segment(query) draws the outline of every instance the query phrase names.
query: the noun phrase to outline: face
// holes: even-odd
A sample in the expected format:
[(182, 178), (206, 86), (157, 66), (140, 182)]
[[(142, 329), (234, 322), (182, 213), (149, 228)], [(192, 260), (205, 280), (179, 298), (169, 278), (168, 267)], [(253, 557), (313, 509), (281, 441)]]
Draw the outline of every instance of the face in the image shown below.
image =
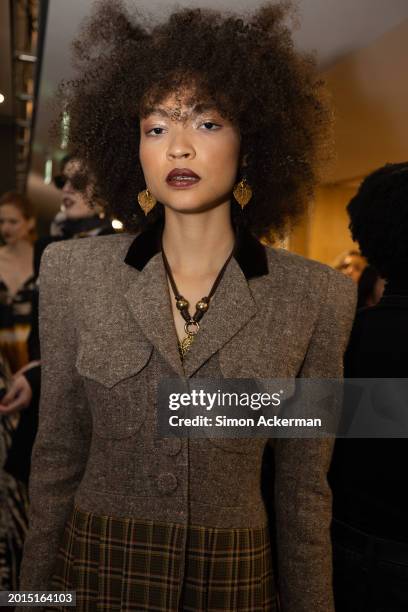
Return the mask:
[(35, 220), (32, 218), (27, 220), (18, 207), (11, 204), (5, 204), (0, 207), (0, 233), (6, 245), (12, 245), (22, 240), (28, 240), (30, 231), (35, 227)]
[(86, 194), (89, 194), (90, 186), (86, 187), (84, 196), (83, 192), (78, 190), (77, 183), (83, 183), (87, 177), (82, 173), (80, 161), (79, 160), (71, 159), (65, 166), (63, 170), (63, 176), (67, 179), (62, 189), (62, 203), (67, 218), (78, 218), (87, 217), (93, 215), (94, 213), (87, 204), (86, 198)]
[(364, 258), (358, 255), (349, 255), (345, 257), (345, 258), (340, 269), (343, 274), (350, 277), (353, 281), (357, 283), (363, 271), (367, 264)]
[(221, 116), (217, 110), (209, 106), (200, 105), (192, 106), (187, 103), (188, 95), (178, 98), (173, 94), (149, 111), (148, 116), (140, 120), (140, 129), (141, 133), (139, 155), (147, 187), (156, 199), (170, 209), (184, 213), (200, 212), (230, 201), (232, 190), (236, 180), (240, 151), (240, 139), (239, 130), (230, 122)]

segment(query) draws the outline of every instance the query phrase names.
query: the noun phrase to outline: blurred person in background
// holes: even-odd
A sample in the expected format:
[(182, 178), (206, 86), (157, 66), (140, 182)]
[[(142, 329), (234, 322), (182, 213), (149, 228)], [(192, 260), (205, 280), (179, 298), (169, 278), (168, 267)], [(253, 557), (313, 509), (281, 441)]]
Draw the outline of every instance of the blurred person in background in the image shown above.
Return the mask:
[(33, 401), (32, 381), (36, 376), (33, 368), (37, 365), (30, 360), (30, 336), (33, 325), (34, 308), (38, 295), (34, 265), (34, 243), (36, 236), (35, 230), (36, 222), (32, 205), (27, 197), (10, 191), (0, 198), (0, 233), (5, 245), (0, 248), (0, 349), (11, 370), (12, 376), (9, 386), (0, 403), (0, 414), (8, 418), (13, 430), (12, 444), (9, 448), (5, 468), (19, 480), (27, 485), (30, 462), (31, 450), (37, 427), (38, 415), (36, 411), (28, 408)]
[(370, 307), (378, 303), (382, 296), (385, 286), (385, 282), (373, 266), (367, 265), (364, 269), (358, 281), (358, 299), (357, 308)]
[[(30, 249), (32, 275), (30, 279), (34, 287), (38, 277), (42, 255), (46, 247), (52, 242), (68, 239), (110, 234), (114, 233), (111, 223), (107, 220), (97, 197), (94, 181), (86, 172), (80, 160), (72, 153), (63, 158), (60, 168), (60, 174), (54, 178), (54, 182), (61, 191), (61, 209), (51, 225), (49, 236), (39, 238)], [(22, 422), (9, 453), (7, 468), (28, 483), (31, 452), (38, 425), (38, 407), (41, 377), (39, 332), (38, 327), (38, 290), (28, 296), (31, 307), (26, 306), (27, 312), (30, 311), (31, 322), (29, 335), (24, 345), (26, 365), (15, 374), (9, 388), (0, 405), (0, 412), (10, 413), (30, 407), (22, 418)], [(20, 461), (23, 449), (28, 461)], [(92, 202), (92, 195), (96, 196)]]
[[(33, 421), (34, 415), (29, 411), (19, 412), (29, 406), (32, 396), (30, 385), (26, 377), (21, 374), (28, 368), (29, 358), (28, 340), (32, 324), (32, 305), (36, 288), (33, 264), (33, 245), (36, 222), (32, 204), (25, 196), (9, 191), (0, 198), (0, 234), (4, 245), (0, 247), (0, 352), (1, 356), (0, 431), (0, 584), (3, 590), (18, 588), (17, 581), (24, 535), (27, 525), (27, 477), (34, 431), (36, 427)], [(19, 445), (18, 440), (27, 440), (27, 434), (32, 444)], [(13, 385), (13, 393), (9, 396), (9, 389)], [(13, 461), (12, 455), (18, 460)]]
[[(337, 612), (406, 612), (408, 608), (408, 474), (407, 469), (408, 439), (338, 439), (336, 441), (329, 479), (333, 492), (333, 516), (334, 584)], [(408, 378), (408, 162), (387, 165), (368, 175), (347, 208), (351, 220), (350, 229), (363, 254), (385, 280), (384, 294), (376, 305), (358, 310), (345, 358), (344, 376), (351, 378)]]
[(340, 271), (347, 276), (357, 283), (363, 271), (367, 265), (366, 259), (356, 250), (350, 250), (342, 253), (336, 258), (332, 265), (335, 269)]
[(3, 195), (0, 199), (0, 234), (4, 244), (0, 249), (0, 347), (11, 368), (12, 372), (16, 372), (26, 365), (29, 359), (27, 342), (31, 324), (31, 309), (32, 293), (36, 290), (33, 263), (33, 251), (34, 235), (36, 222), (30, 201), (25, 196), (10, 192)]
[[(74, 153), (66, 156), (61, 160), (60, 174), (54, 177), (54, 183), (61, 191), (61, 211), (51, 226), (51, 234), (65, 238), (104, 235), (113, 233), (111, 224), (105, 216), (102, 206), (98, 204), (94, 181), (84, 168), (80, 160)], [(95, 195), (92, 207), (89, 205), (91, 189)]]
[[(14, 415), (21, 410), (27, 408), (32, 398), (29, 381), (31, 374), (29, 339), (33, 321), (33, 308), (37, 295), (36, 278), (33, 259), (36, 222), (31, 202), (24, 196), (10, 191), (0, 198), (0, 233), (5, 245), (0, 248), (0, 349), (11, 370), (13, 377), (8, 393), (4, 396), (0, 405), (0, 413)], [(25, 414), (21, 418), (20, 429), (29, 417)]]

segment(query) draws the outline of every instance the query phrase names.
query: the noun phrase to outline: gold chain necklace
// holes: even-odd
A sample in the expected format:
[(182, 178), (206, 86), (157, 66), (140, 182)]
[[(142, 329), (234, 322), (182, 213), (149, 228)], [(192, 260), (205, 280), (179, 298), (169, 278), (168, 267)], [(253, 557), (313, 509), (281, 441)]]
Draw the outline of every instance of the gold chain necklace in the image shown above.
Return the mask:
[(162, 244), (161, 249), (164, 265), (169, 278), (176, 302), (176, 306), (185, 321), (184, 329), (186, 335), (183, 339), (178, 341), (178, 346), (181, 359), (183, 361), (185, 355), (191, 347), (200, 328), (199, 322), (202, 318), (209, 307), (211, 298), (212, 298), (219, 284), (227, 266), (235, 251), (236, 245), (235, 245), (216, 278), (208, 295), (200, 299), (196, 304), (196, 310), (192, 317), (189, 312), (189, 303), (179, 292), (174, 279), (166, 256)]

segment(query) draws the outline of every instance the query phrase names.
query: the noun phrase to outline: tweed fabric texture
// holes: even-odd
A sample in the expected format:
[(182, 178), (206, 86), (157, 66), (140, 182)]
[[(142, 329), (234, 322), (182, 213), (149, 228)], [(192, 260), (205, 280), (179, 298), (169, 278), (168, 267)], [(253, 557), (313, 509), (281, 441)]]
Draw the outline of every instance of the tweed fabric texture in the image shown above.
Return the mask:
[[(189, 378), (341, 378), (342, 360), (354, 316), (356, 293), (353, 282), (330, 268), (279, 249), (266, 248), (267, 272), (247, 278), (235, 257), (230, 260), (196, 340), (181, 365), (165, 270), (160, 252), (152, 255), (140, 270), (124, 261), (136, 237), (123, 234), (50, 245), (45, 251), (40, 270), (40, 332), (43, 364), (39, 430), (32, 457), (30, 528), (24, 552), (20, 587), (29, 590), (49, 590), (65, 528), (75, 507), (82, 512), (119, 519), (180, 525), (181, 551), (174, 560), (180, 567), (177, 596), (180, 603), (194, 567), (187, 565), (188, 527), (194, 525), (208, 529), (263, 529), (268, 520), (259, 485), (264, 444), (272, 445), (275, 456), (275, 501), (280, 600), (283, 612), (333, 612), (330, 529), (331, 493), (326, 479), (334, 441), (327, 439), (176, 439), (157, 438), (157, 383), (164, 378), (180, 378), (188, 388)], [(85, 568), (81, 580), (92, 580)], [(98, 572), (109, 572), (103, 561)], [(212, 588), (209, 574), (207, 588)]]
[[(270, 557), (268, 528), (248, 529), (209, 529), (198, 526), (139, 521), (132, 519), (118, 519), (83, 512), (75, 508), (66, 527), (53, 581), (53, 589), (63, 591), (76, 590), (77, 609), (85, 612), (100, 611), (145, 612), (211, 611), (270, 612), (275, 610), (275, 594)], [(181, 600), (178, 595), (179, 574), (181, 568), (179, 559), (183, 553), (183, 535), (186, 530), (186, 575)], [(47, 607), (47, 610), (65, 609), (60, 607)]]

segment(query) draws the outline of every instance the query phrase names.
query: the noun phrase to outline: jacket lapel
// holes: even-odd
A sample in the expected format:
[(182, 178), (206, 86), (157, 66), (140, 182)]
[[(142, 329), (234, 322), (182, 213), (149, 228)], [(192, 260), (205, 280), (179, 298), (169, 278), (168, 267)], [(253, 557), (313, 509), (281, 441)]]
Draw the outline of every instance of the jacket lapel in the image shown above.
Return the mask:
[(190, 377), (215, 353), (220, 349), (248, 323), (257, 314), (257, 306), (248, 283), (249, 278), (268, 274), (265, 249), (255, 238), (244, 233), (239, 235), (237, 251), (229, 262), (219, 285), (212, 299), (208, 310), (200, 323), (200, 330), (182, 365), (178, 350), (178, 339), (173, 317), (171, 299), (166, 273), (160, 249), (159, 231), (157, 228), (140, 234), (131, 244), (125, 259), (124, 273), (128, 284), (125, 296), (130, 311), (145, 335), (179, 376)]
[(132, 314), (137, 321), (143, 333), (155, 347), (178, 375), (184, 377), (184, 372), (178, 351), (177, 336), (172, 313), (170, 298), (161, 253), (157, 253), (147, 263), (141, 271), (137, 272), (133, 269), (127, 267), (126, 271), (130, 276), (130, 285), (125, 294), (125, 298)]
[(221, 281), (211, 301), (209, 309), (201, 321), (199, 331), (192, 346), (185, 356), (184, 365), (185, 375), (190, 377), (215, 353), (225, 345), (257, 312), (257, 307), (248, 285), (247, 281), (234, 256), (228, 264)]

